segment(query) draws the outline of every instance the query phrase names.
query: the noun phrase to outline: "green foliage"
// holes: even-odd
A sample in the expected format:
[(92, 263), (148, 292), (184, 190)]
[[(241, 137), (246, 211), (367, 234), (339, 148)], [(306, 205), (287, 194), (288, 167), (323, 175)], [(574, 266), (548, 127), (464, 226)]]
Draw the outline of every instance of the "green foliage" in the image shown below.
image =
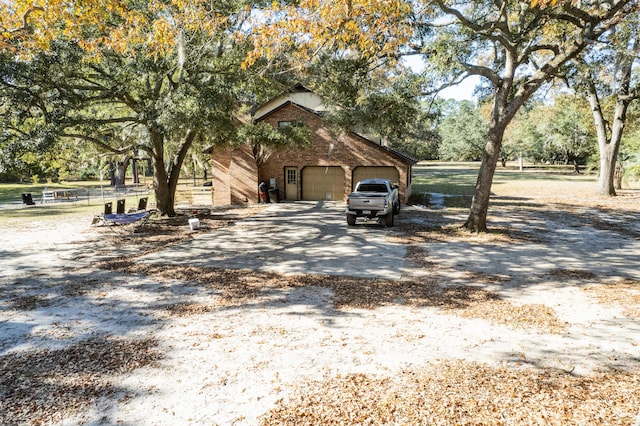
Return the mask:
[(464, 161), (477, 160), (481, 158), (486, 142), (486, 137), (488, 129), (488, 125), (481, 115), (479, 111), (471, 102), (467, 101), (458, 102), (450, 100), (448, 113), (437, 128), (441, 138), (441, 143), (438, 151), (439, 159), (449, 161)]
[(327, 56), (308, 69), (308, 84), (326, 99), (329, 105), (336, 105), (325, 116), (337, 130), (355, 131), (368, 137), (379, 138), (387, 145), (400, 150), (419, 159), (434, 158), (438, 139), (433, 129), (434, 115), (421, 101), (421, 95), (425, 81), (422, 77), (415, 74), (397, 62), (387, 61), (381, 66), (363, 58), (338, 58)]
[(597, 142), (591, 124), (591, 117), (589, 117), (589, 109), (585, 102), (576, 97), (558, 97), (546, 116), (547, 120), (539, 124), (540, 132), (545, 135), (546, 153), (549, 160), (575, 164), (585, 164), (587, 159), (597, 149)]
[(304, 145), (309, 143), (311, 134), (308, 128), (303, 125), (298, 126), (296, 125), (275, 128), (268, 123), (261, 122), (253, 124), (247, 125), (240, 128), (238, 134), (237, 143), (248, 143), (254, 146), (260, 145), (274, 149), (283, 148), (294, 145)]
[(624, 178), (627, 182), (634, 181), (640, 181), (640, 129), (631, 127), (632, 132), (629, 132), (625, 135), (621, 144), (618, 160), (622, 163), (623, 168)]
[[(189, 150), (193, 147), (200, 152), (214, 144), (234, 144), (242, 134), (244, 103), (251, 100), (245, 97), (259, 86), (267, 86), (266, 79), (256, 71), (243, 69), (242, 64), (249, 47), (246, 42), (236, 37), (236, 32), (241, 29), (247, 12), (244, 3), (231, 1), (216, 5), (215, 13), (199, 10), (213, 20), (192, 22), (166, 20), (167, 16), (182, 17), (178, 3), (167, 3), (165, 9), (149, 9), (144, 2), (127, 4), (141, 14), (170, 26), (165, 35), (180, 34), (175, 40), (159, 49), (144, 37), (130, 40), (131, 45), (122, 50), (89, 43), (106, 35), (114, 27), (86, 26), (86, 40), (54, 40), (49, 51), (36, 52), (29, 61), (5, 60), (0, 75), (2, 105), (11, 105), (0, 110), (7, 124), (0, 146), (3, 164), (13, 161), (15, 170), (24, 152), (38, 153), (40, 160), (57, 145), (63, 150), (79, 140), (91, 142), (102, 155), (119, 158), (132, 157), (136, 151), (141, 156), (154, 159), (158, 208), (169, 214), (173, 213), (172, 197), (180, 170)], [(65, 160), (61, 152), (57, 152), (36, 173), (51, 176), (55, 179), (67, 177), (70, 170), (82, 171), (95, 166), (80, 158), (73, 162)], [(88, 44), (97, 49), (96, 56), (82, 48)], [(153, 33), (153, 28), (135, 28), (142, 33)], [(117, 14), (111, 17), (118, 26), (123, 17)], [(14, 148), (11, 156), (4, 155), (8, 148)]]
[(587, 164), (593, 156), (597, 154), (597, 144), (594, 133), (591, 113), (587, 104), (584, 100), (578, 97), (565, 95), (557, 95), (553, 104), (534, 103), (528, 106), (526, 110), (517, 115), (505, 135), (504, 149), (516, 156), (521, 155), (531, 161), (538, 163), (558, 163), (582, 165)]
[(548, 156), (545, 151), (544, 136), (539, 127), (543, 103), (536, 103), (518, 113), (508, 128), (503, 143), (503, 156), (508, 158), (521, 157), (536, 162), (544, 162)]

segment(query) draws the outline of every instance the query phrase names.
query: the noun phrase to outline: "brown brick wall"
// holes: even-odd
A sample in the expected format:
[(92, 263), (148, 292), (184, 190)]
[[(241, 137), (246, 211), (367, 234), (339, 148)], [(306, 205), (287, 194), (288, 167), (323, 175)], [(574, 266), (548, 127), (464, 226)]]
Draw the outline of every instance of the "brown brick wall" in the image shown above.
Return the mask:
[[(407, 177), (411, 172), (411, 166), (403, 162), (398, 158), (388, 152), (385, 148), (351, 133), (333, 134), (328, 128), (320, 117), (291, 103), (269, 115), (263, 120), (276, 127), (279, 121), (302, 121), (311, 130), (311, 143), (312, 149), (308, 147), (292, 148), (275, 151), (259, 168), (259, 180), (269, 182), (269, 178), (276, 178), (277, 186), (283, 190), (285, 182), (285, 167), (294, 166), (298, 168), (299, 174), (306, 166), (341, 166), (345, 171), (345, 194), (350, 194), (352, 187), (352, 171), (359, 166), (393, 166), (399, 171), (400, 199), (405, 203), (410, 193)], [(298, 178), (298, 195), (300, 195), (301, 180)]]
[(257, 166), (250, 149), (247, 147), (242, 147), (237, 149), (227, 148), (217, 148), (211, 152), (212, 164), (212, 172), (213, 202), (214, 206), (222, 205), (254, 203), (257, 202)]

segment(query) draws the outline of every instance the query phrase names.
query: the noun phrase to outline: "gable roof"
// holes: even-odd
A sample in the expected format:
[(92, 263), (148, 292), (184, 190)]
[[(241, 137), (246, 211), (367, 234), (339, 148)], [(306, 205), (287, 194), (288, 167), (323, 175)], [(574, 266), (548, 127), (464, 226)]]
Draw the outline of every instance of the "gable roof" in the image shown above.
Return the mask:
[[(416, 164), (418, 160), (398, 150), (386, 146), (362, 135), (352, 131), (347, 131), (348, 134), (366, 143), (374, 146), (377, 148), (382, 150), (388, 154), (395, 157), (404, 163), (411, 165)], [(287, 101), (274, 108), (255, 120), (257, 122), (265, 119), (276, 112), (288, 107), (292, 107), (297, 108), (309, 114), (311, 114), (323, 120), (323, 112), (314, 110), (310, 108), (298, 104), (292, 101)]]
[(326, 111), (327, 107), (324, 103), (323, 98), (301, 84), (297, 84), (290, 89), (262, 104), (253, 108), (252, 113), (254, 120), (257, 120), (266, 115), (279, 108), (284, 104), (290, 101), (314, 111)]

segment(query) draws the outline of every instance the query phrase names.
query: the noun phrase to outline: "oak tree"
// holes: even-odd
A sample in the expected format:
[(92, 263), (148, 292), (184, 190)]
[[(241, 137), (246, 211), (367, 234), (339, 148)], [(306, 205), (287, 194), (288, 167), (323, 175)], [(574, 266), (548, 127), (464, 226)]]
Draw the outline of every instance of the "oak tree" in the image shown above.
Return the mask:
[(272, 59), (277, 58), (277, 52), (291, 51), (299, 58), (301, 65), (312, 60), (319, 51), (326, 50), (388, 61), (407, 55), (421, 55), (427, 64), (425, 72), (436, 77), (431, 88), (445, 87), (472, 75), (481, 76), (488, 85), (492, 104), (487, 135), (473, 199), (465, 225), (472, 232), (487, 231), (487, 217), (492, 183), (506, 128), (520, 108), (544, 85), (561, 76), (564, 66), (575, 59), (584, 49), (600, 40), (614, 27), (637, 12), (637, 0), (621, 0), (570, 2), (509, 0), (499, 1), (474, 0), (465, 2), (447, 0), (421, 0), (413, 2), (392, 0), (301, 0), (292, 4), (276, 2), (257, 40), (258, 53)]
[(237, 118), (246, 112), (244, 102), (251, 94), (265, 92), (266, 80), (241, 68), (250, 40), (241, 36), (253, 3), (240, 1), (204, 2), (185, 0), (131, 2), (114, 0), (65, 2), (59, 1), (20, 1), (0, 3), (1, 17), (0, 46), (5, 59), (0, 80), (4, 95), (21, 100), (20, 117), (7, 107), (3, 110), (11, 119), (5, 136), (27, 140), (81, 139), (90, 141), (102, 150), (116, 154), (126, 154), (137, 150), (152, 159), (154, 174), (153, 182), (157, 208), (162, 214), (173, 215), (175, 193), (182, 165), (193, 144), (234, 143), (243, 124)]
[(599, 151), (599, 176), (597, 193), (606, 196), (616, 196), (616, 174), (619, 168), (619, 154), (627, 121), (628, 110), (632, 102), (640, 97), (640, 88), (635, 67), (640, 51), (640, 34), (638, 28), (638, 15), (627, 17), (625, 22), (608, 33), (602, 43), (594, 46), (579, 57), (575, 79), (578, 90), (585, 94), (590, 104), (596, 131)]

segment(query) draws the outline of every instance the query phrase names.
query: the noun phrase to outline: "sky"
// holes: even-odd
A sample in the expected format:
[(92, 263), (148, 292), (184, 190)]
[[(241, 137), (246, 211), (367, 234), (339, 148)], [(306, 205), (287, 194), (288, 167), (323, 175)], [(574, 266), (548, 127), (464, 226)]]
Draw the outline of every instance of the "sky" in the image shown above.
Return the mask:
[[(475, 87), (480, 81), (480, 77), (476, 76), (471, 76), (458, 85), (450, 87), (440, 92), (440, 96), (444, 99), (454, 99), (458, 101), (463, 100), (474, 100), (473, 95), (473, 91)], [(420, 56), (414, 56), (410, 55), (402, 58), (402, 61), (407, 65), (415, 72), (419, 73), (424, 70), (425, 64), (423, 60)]]
[(450, 87), (440, 92), (440, 96), (444, 99), (454, 99), (458, 101), (463, 100), (473, 100), (473, 91), (475, 87), (479, 82), (480, 78), (476, 76), (473, 76), (466, 79), (461, 83), (455, 86)]

